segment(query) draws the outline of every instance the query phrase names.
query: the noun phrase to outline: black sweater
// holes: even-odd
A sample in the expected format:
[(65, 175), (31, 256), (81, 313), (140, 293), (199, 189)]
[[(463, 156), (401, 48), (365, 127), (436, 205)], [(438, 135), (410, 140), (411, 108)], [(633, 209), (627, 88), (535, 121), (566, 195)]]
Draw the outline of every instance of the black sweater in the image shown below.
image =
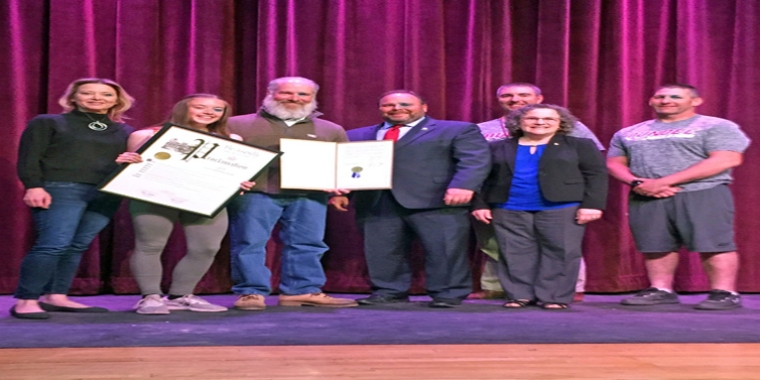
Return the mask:
[[(118, 155), (126, 150), (126, 141), (133, 128), (125, 124), (114, 122), (100, 114), (88, 114), (75, 110), (69, 113), (38, 115), (29, 122), (21, 137), (17, 167), (17, 172), (25, 188), (43, 187), (43, 181), (60, 181), (97, 184), (118, 167), (114, 160)], [(94, 119), (102, 122), (109, 126), (106, 130), (96, 131), (87, 127)]]

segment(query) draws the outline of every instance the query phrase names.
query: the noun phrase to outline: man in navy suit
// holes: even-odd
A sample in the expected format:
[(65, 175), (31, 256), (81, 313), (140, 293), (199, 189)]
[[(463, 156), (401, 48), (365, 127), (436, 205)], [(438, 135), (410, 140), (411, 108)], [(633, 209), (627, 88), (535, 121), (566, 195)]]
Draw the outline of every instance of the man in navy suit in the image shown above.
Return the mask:
[[(432, 298), (431, 307), (455, 307), (471, 292), (472, 283), (466, 254), (470, 228), (468, 205), (474, 192), (478, 190), (490, 170), (490, 151), (486, 141), (475, 124), (465, 122), (436, 120), (426, 116), (427, 104), (419, 95), (407, 90), (394, 90), (383, 95), (378, 104), (384, 123), (347, 131), (350, 141), (382, 140), (390, 139), (395, 141), (394, 156), (393, 189), (378, 191), (358, 191), (353, 194), (358, 226), (364, 237), (364, 248), (373, 292), (370, 297), (358, 300), (360, 305), (374, 305), (408, 301), (408, 292), (412, 276), (408, 261), (408, 250), (414, 235), (419, 238), (425, 251), (426, 290)], [(345, 196), (332, 197), (331, 202), (338, 210), (345, 210), (349, 202)]]

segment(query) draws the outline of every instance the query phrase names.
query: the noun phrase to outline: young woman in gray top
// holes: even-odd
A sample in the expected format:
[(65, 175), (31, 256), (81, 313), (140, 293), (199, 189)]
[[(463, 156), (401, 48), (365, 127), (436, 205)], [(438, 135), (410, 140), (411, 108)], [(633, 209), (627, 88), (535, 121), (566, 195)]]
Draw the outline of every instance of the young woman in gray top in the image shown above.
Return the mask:
[[(227, 230), (228, 222), (227, 211), (223, 210), (212, 218), (202, 216), (158, 205), (132, 200), (130, 206), (135, 234), (135, 248), (130, 260), (132, 273), (140, 288), (143, 298), (136, 304), (135, 309), (138, 314), (169, 314), (170, 310), (187, 310), (199, 312), (216, 312), (227, 311), (226, 307), (215, 305), (193, 294), (195, 287), (212, 264)], [(184, 98), (174, 106), (169, 122), (225, 137), (242, 140), (239, 135), (230, 134), (227, 130), (227, 121), (231, 112), (228, 103), (215, 95), (207, 94), (193, 94)], [(183, 226), (187, 243), (187, 253), (177, 264), (172, 273), (172, 279), (168, 295), (162, 298), (161, 282), (163, 269), (160, 256), (165, 247), (176, 222)], [(161, 127), (153, 127), (134, 132), (129, 138), (128, 151), (134, 152), (156, 133)], [(241, 189), (248, 190), (253, 186), (254, 182), (242, 182)], [(143, 162), (138, 154), (132, 162)]]

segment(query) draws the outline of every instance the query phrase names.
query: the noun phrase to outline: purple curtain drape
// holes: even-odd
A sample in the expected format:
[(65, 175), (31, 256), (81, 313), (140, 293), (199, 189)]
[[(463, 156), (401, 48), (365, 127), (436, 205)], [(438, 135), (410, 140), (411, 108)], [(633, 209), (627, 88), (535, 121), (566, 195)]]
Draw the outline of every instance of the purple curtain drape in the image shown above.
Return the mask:
[[(494, 94), (499, 84), (512, 81), (530, 81), (542, 87), (547, 102), (566, 105), (606, 143), (618, 129), (652, 117), (646, 102), (656, 84), (686, 81), (699, 87), (706, 101), (699, 113), (727, 118), (739, 123), (754, 141), (760, 141), (755, 121), (760, 119), (757, 90), (760, 86), (760, 3), (754, 0), (458, 0), (0, 0), (0, 50), (0, 99), (7, 107), (2, 127), (9, 145), (0, 151), (1, 231), (0, 293), (11, 293), (16, 285), (20, 261), (34, 239), (29, 210), (20, 202), (24, 191), (15, 174), (18, 140), (27, 120), (37, 114), (61, 112), (55, 101), (74, 78), (93, 76), (115, 78), (138, 100), (128, 115), (137, 128), (158, 124), (177, 100), (191, 92), (215, 92), (232, 103), (236, 113), (254, 113), (263, 98), (267, 82), (276, 76), (297, 75), (311, 78), (323, 86), (317, 98), (326, 118), (350, 129), (378, 122), (376, 101), (379, 94), (393, 88), (411, 88), (426, 97), (432, 117), (479, 122), (495, 118), (499, 113)], [(606, 216), (588, 229), (585, 246), (589, 277), (586, 290), (593, 292), (621, 292), (647, 287), (642, 257), (634, 249), (626, 221), (626, 189), (613, 182)], [(129, 218), (124, 208), (85, 256), (72, 292), (83, 294), (106, 292), (129, 293), (138, 291), (126, 263), (134, 242)], [(760, 203), (753, 191), (760, 187), (760, 176), (754, 177), (760, 150), (751, 147), (732, 187), (737, 202), (736, 229), (742, 263), (739, 278), (740, 291), (760, 292), (760, 258), (753, 252), (760, 242), (758, 210)], [(331, 248), (323, 260), (328, 277), (326, 291), (367, 292), (369, 288), (360, 239), (350, 213), (329, 212), (327, 242)], [(683, 253), (675, 288), (684, 291), (703, 291), (709, 288), (696, 255)], [(199, 294), (229, 291), (229, 253), (226, 245), (198, 288)], [(182, 231), (175, 231), (164, 256), (166, 275), (185, 250)], [(268, 262), (277, 272), (279, 240), (270, 241)], [(422, 289), (420, 249), (415, 246), (416, 292)], [(471, 255), (476, 276), (481, 259), (472, 249)]]

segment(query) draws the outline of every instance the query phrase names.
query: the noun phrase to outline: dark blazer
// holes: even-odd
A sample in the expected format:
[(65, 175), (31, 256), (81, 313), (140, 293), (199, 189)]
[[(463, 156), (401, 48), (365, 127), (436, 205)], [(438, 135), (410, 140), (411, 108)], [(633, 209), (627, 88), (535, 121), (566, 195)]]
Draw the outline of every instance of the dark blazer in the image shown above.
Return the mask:
[[(592, 140), (556, 134), (550, 141), (539, 161), (539, 185), (544, 198), (553, 202), (581, 202), (580, 207), (601, 210), (605, 209), (608, 187), (608, 175), (604, 158)], [(491, 143), (491, 150), (493, 165), (490, 173), (483, 185), (482, 191), (476, 195), (472, 209), (490, 208), (489, 204), (507, 202), (514, 171), (518, 144), (518, 139), (508, 139)]]
[[(447, 188), (458, 188), (478, 191), (490, 168), (490, 154), (488, 144), (475, 124), (465, 122), (438, 120), (427, 118), (411, 129), (396, 142), (394, 149), (393, 186), (391, 192), (398, 203), (409, 209), (422, 209), (447, 207), (443, 200)], [(353, 193), (354, 204), (358, 214), (372, 206), (379, 199), (380, 191), (358, 191)], [(350, 141), (359, 141), (376, 140), (378, 131), (382, 124), (347, 131)]]

